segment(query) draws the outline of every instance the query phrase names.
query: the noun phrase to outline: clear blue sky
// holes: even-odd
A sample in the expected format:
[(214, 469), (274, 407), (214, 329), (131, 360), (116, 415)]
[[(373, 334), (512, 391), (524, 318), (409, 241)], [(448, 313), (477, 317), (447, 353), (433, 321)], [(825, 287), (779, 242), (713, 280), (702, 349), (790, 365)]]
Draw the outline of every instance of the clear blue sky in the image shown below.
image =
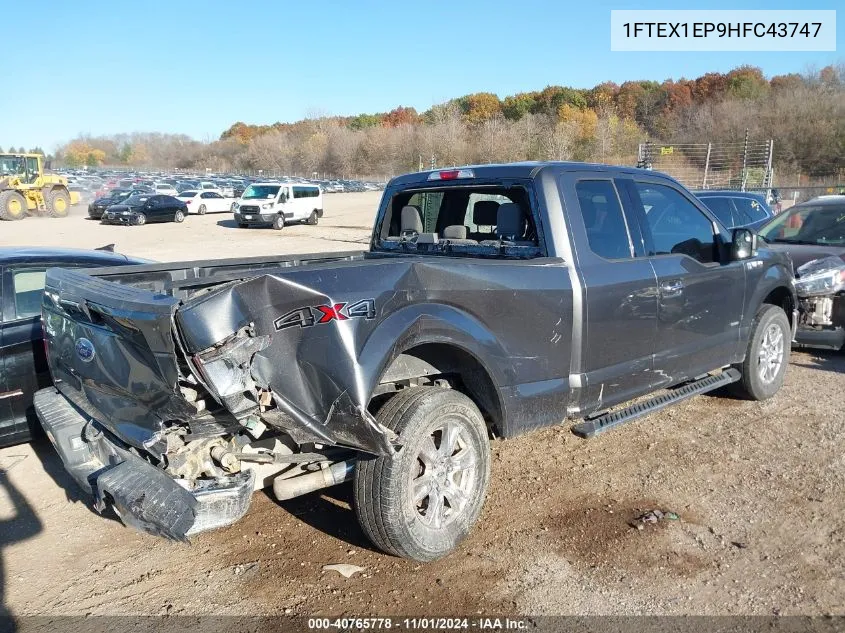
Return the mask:
[(148, 0), (141, 2), (60, 2), (47, 0), (33, 23), (32, 7), (21, 1), (4, 7), (4, 23), (33, 26), (31, 45), (14, 49), (21, 55), (6, 61), (7, 77), (0, 100), (0, 147), (40, 145), (48, 150), (81, 133), (94, 135), (139, 131), (181, 132), (201, 140), (214, 139), (233, 122), (262, 123), (297, 120), (313, 112), (341, 115), (385, 111), (402, 104), (422, 111), (439, 102), (468, 93), (488, 90), (501, 96), (557, 84), (588, 88), (605, 80), (692, 78), (709, 71), (724, 72), (742, 64), (759, 65), (768, 76), (845, 61), (844, 10), (838, 14), (837, 53), (611, 53), (609, 39), (610, 8), (836, 9), (842, 2), (745, 2), (629, 2), (538, 0), (344, 1), (332, 2)]

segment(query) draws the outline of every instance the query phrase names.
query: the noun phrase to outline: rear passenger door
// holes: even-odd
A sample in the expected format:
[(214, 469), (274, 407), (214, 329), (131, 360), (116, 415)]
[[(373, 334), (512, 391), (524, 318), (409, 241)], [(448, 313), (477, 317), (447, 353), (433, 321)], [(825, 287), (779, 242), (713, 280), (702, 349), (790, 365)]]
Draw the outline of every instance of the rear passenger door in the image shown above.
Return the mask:
[[(582, 377), (580, 413), (584, 414), (622, 402), (650, 390), (654, 381), (653, 358), (657, 333), (657, 283), (654, 271), (645, 254), (637, 226), (624, 210), (619, 180), (599, 172), (569, 172), (562, 176), (562, 190), (575, 252), (576, 268), (580, 276), (582, 313), (579, 342), (573, 341), (573, 359), (576, 349), (580, 350), (580, 362), (573, 362), (572, 373)], [(576, 338), (580, 328), (575, 323)]]
[(721, 247), (722, 241), (730, 240), (721, 226), (696, 203), (694, 198), (669, 180), (644, 177), (634, 180), (630, 190), (630, 199), (642, 228), (648, 256), (658, 281), (658, 325), (655, 369), (661, 376), (665, 384), (675, 384), (734, 362), (738, 351), (745, 288), (745, 264), (740, 261), (719, 261), (727, 250)]

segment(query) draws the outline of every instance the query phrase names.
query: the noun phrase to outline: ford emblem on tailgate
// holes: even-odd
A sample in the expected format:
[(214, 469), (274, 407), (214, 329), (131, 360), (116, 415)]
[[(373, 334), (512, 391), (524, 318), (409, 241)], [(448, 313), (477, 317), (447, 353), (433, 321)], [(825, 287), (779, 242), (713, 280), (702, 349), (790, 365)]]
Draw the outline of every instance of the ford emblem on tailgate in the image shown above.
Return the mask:
[(92, 342), (86, 338), (81, 338), (76, 341), (75, 348), (77, 355), (82, 361), (87, 363), (92, 361), (95, 356), (95, 348)]

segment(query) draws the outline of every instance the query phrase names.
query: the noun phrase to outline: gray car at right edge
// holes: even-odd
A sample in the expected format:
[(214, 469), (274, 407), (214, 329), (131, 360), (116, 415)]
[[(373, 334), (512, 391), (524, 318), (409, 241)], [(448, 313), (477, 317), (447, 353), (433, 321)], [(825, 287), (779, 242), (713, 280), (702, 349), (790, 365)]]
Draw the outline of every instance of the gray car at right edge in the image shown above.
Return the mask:
[[(586, 438), (691, 396), (727, 386), (756, 401), (772, 397), (783, 383), (797, 317), (790, 258), (769, 249), (748, 229), (727, 230), (699, 200), (671, 178), (648, 170), (574, 163), (521, 163), (436, 170), (395, 177), (385, 189), (367, 251), (134, 266), (85, 271), (48, 270), (42, 314), (54, 387), (36, 394), (35, 410), (68, 470), (101, 509), (113, 505), (124, 522), (147, 532), (177, 540), (237, 521), (247, 511), (253, 491), (268, 486), (280, 501), (353, 479), (356, 514), (366, 535), (385, 552), (426, 562), (454, 550), (481, 514), (490, 476), (490, 442), (573, 418), (575, 435)], [(652, 399), (625, 406), (629, 400), (666, 388)]]

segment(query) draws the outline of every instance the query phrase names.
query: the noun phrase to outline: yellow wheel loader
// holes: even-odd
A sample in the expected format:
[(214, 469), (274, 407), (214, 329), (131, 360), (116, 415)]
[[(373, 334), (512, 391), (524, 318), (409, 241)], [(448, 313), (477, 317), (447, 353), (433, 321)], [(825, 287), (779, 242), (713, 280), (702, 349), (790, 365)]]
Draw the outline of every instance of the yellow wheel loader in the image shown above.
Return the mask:
[(0, 155), (0, 220), (23, 220), (29, 212), (44, 214), (54, 217), (66, 217), (70, 206), (79, 202), (79, 193), (69, 191), (67, 179), (61, 176), (50, 174), (44, 174), (43, 156), (39, 154), (27, 154), (9, 153)]

